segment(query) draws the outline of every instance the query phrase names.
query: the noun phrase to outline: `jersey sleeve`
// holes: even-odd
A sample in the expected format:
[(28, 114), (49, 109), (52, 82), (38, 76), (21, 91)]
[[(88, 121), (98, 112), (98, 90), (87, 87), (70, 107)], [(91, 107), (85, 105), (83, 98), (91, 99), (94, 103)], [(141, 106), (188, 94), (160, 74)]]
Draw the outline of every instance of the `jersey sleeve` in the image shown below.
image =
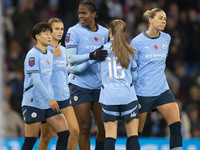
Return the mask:
[(131, 57), (130, 61), (131, 65), (131, 70), (132, 80), (135, 81), (137, 77), (137, 65), (136, 60)]
[(97, 62), (96, 60), (90, 60), (86, 61), (80, 64), (69, 67), (68, 68), (68, 72), (71, 73), (75, 74), (79, 74), (86, 70), (89, 66), (91, 66)]
[(40, 93), (42, 95), (43, 95), (44, 98), (49, 101), (49, 100), (53, 99), (52, 98), (43, 84), (40, 78), (40, 77), (39, 73), (32, 73), (31, 76), (33, 80), (33, 83)]
[(28, 53), (27, 57), (26, 55), (25, 64), (25, 71), (27, 74), (38, 73), (39, 71), (39, 67), (40, 69), (39, 64), (40, 58), (34, 53)]
[(53, 46), (48, 46), (47, 49), (48, 50), (53, 54), (54, 48)]
[(77, 55), (78, 39), (79, 38), (75, 31), (71, 28), (70, 28), (67, 33), (66, 35), (65, 44), (67, 51), (68, 62), (71, 64), (74, 64), (83, 62), (89, 59), (89, 54)]
[(135, 58), (136, 62), (138, 58), (138, 50), (139, 50), (136, 44), (136, 41), (133, 39), (130, 44), (135, 50)]

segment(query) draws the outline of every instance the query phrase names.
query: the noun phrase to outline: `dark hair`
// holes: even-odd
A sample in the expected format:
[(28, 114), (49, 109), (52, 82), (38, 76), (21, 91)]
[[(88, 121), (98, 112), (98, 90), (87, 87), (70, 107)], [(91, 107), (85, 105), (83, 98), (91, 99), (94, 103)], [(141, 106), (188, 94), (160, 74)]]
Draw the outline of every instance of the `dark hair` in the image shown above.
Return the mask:
[(97, 11), (98, 13), (97, 8), (94, 1), (92, 0), (84, 0), (79, 3), (79, 6), (82, 5), (83, 5), (87, 7), (88, 7), (89, 11), (92, 12), (96, 12), (96, 18), (97, 16)]
[(134, 48), (128, 44), (125, 38), (125, 34), (124, 36), (126, 26), (124, 22), (124, 21), (117, 19), (118, 20), (113, 20), (111, 24), (111, 30), (112, 34), (114, 37), (114, 39), (111, 46), (112, 48), (112, 50), (115, 54), (118, 60), (116, 61), (121, 63), (122, 68), (126, 68), (127, 69), (129, 65), (130, 61), (130, 55), (133, 59), (135, 57)]
[(42, 22), (38, 23), (33, 27), (32, 32), (32, 36), (36, 41), (35, 35), (40, 34), (42, 32), (48, 31), (52, 32), (52, 29), (50, 25), (46, 22)]

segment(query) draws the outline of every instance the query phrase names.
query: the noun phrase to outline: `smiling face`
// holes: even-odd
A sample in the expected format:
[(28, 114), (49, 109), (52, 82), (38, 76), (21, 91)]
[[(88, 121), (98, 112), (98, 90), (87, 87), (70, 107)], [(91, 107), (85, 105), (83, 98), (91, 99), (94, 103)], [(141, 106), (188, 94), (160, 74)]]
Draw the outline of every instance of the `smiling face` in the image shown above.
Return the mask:
[(64, 26), (62, 22), (54, 22), (52, 25), (52, 30), (53, 30), (52, 34), (52, 38), (56, 40), (57, 41), (61, 40), (62, 37), (64, 32)]
[(166, 25), (167, 18), (165, 12), (161, 11), (157, 11), (159, 12), (156, 12), (154, 17), (153, 18), (149, 18), (150, 27), (151, 27), (160, 31), (163, 31)]
[(87, 5), (80, 5), (78, 9), (78, 16), (80, 23), (81, 21), (82, 26), (88, 26), (88, 27), (93, 25), (95, 24), (95, 20), (96, 12), (92, 12), (88, 9)]

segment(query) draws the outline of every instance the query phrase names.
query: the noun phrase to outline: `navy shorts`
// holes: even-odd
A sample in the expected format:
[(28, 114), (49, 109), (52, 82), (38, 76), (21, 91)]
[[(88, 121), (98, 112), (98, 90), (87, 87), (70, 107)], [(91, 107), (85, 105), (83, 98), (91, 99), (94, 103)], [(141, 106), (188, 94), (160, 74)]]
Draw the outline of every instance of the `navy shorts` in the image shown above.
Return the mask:
[(124, 120), (130, 120), (134, 119), (139, 118), (138, 107), (138, 101), (134, 101), (130, 103), (125, 105), (104, 105), (103, 103), (102, 108), (102, 119), (103, 121), (107, 121)]
[(65, 107), (71, 106), (71, 100), (69, 99), (62, 101), (57, 101), (58, 104), (60, 109), (67, 108)]
[(99, 102), (100, 89), (90, 89), (82, 88), (78, 86), (71, 83), (69, 85), (70, 94), (70, 98), (72, 103), (72, 105), (76, 105), (84, 103), (93, 102)]
[(149, 112), (147, 111), (151, 110), (155, 110), (157, 106), (160, 106), (168, 103), (175, 102), (175, 100), (170, 90), (167, 90), (158, 96), (145, 97), (141, 96), (136, 96), (138, 97), (139, 107), (139, 113)]
[(22, 113), (24, 120), (25, 123), (43, 122), (45, 122), (46, 119), (56, 115), (61, 114), (61, 111), (58, 112), (54, 112), (51, 108), (49, 109), (41, 109), (33, 107), (27, 106), (23, 106), (22, 109)]

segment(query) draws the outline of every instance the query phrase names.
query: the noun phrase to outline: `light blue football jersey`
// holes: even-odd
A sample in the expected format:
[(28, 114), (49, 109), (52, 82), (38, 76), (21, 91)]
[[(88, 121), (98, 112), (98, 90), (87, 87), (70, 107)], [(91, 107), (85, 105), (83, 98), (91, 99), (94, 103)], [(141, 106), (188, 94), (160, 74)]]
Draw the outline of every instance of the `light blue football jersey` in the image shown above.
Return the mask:
[(50, 99), (45, 99), (43, 95), (40, 92), (35, 86), (33, 83), (33, 79), (31, 78), (31, 74), (34, 73), (38, 73), (40, 74), (40, 78), (49, 95), (53, 98), (53, 91), (50, 83), (50, 79), (52, 74), (53, 64), (52, 65), (53, 56), (51, 52), (47, 51), (47, 53), (45, 54), (40, 51), (35, 45), (27, 54), (24, 63), (24, 72), (25, 76), (24, 83), (24, 91), (23, 95), (22, 106), (28, 106), (35, 107), (41, 109), (49, 109), (50, 107), (48, 103), (48, 100)]
[[(106, 43), (107, 43), (108, 37), (108, 30), (100, 25), (98, 24), (97, 23), (98, 30), (96, 31), (92, 31), (88, 29), (88, 28), (81, 25), (81, 23), (79, 23), (74, 26), (70, 28), (69, 29), (66, 36), (65, 45), (67, 49), (72, 48), (76, 48), (76, 55), (79, 55), (88, 54)], [(77, 75), (70, 73), (69, 78), (69, 82), (83, 88), (92, 89), (100, 89), (101, 85), (100, 74), (99, 62), (89, 67), (82, 73)]]
[[(54, 95), (54, 100), (59, 101), (67, 100), (69, 97), (68, 79), (68, 74), (66, 68), (68, 63), (67, 58), (67, 52), (66, 48), (61, 45), (60, 47), (61, 53), (62, 54), (58, 57), (53, 57), (53, 70), (51, 78), (51, 84), (53, 89)], [(47, 50), (51, 51), (53, 54), (53, 51), (54, 47), (50, 45), (47, 48)]]
[(102, 86), (100, 96), (100, 103), (107, 105), (124, 105), (134, 101), (137, 100), (136, 94), (134, 89), (132, 76), (131, 71), (135, 69), (137, 66), (132, 57), (130, 57), (130, 63), (128, 69), (122, 69), (120, 63), (117, 63), (117, 59), (114, 54), (110, 49), (112, 42), (110, 41), (109, 43), (105, 44), (103, 49), (109, 50), (108, 51), (108, 55), (105, 61), (101, 61), (100, 64), (101, 76), (102, 82)]
[(166, 66), (165, 62), (168, 54), (168, 50), (171, 38), (169, 35), (163, 32), (160, 32), (160, 34), (158, 38), (151, 38), (146, 34), (146, 30), (145, 30), (137, 36), (132, 40), (130, 45), (134, 47), (136, 50), (136, 58), (138, 70), (138, 75), (136, 81), (134, 85), (135, 85), (136, 94), (139, 96), (157, 96), (169, 89), (168, 83), (167, 83), (164, 71)]

